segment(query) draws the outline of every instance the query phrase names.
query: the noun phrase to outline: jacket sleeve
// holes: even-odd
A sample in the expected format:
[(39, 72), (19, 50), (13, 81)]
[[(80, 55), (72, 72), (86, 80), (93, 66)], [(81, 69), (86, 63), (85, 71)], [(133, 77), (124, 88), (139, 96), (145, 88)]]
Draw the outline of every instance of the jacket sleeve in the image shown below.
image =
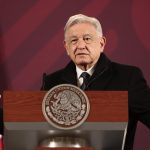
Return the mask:
[(134, 68), (132, 72), (132, 73), (130, 81), (129, 96), (129, 109), (134, 113), (138, 120), (145, 124), (146, 126), (150, 128), (150, 89), (147, 84), (140, 69), (138, 68)]

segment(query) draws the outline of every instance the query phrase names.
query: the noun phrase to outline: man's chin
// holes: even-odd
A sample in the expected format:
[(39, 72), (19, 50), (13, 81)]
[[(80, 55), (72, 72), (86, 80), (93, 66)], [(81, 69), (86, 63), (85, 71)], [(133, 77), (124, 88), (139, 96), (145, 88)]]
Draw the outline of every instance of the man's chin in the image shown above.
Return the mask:
[(87, 61), (83, 60), (81, 61), (77, 61), (76, 64), (79, 65), (84, 66), (92, 63), (90, 62), (92, 61)]

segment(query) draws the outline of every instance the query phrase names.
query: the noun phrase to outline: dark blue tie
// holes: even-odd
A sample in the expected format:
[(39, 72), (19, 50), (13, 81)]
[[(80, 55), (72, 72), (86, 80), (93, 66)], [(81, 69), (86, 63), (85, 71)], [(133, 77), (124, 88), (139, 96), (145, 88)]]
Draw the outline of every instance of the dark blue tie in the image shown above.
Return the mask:
[(87, 86), (90, 76), (87, 72), (83, 72), (80, 76), (81, 77), (83, 77), (83, 82), (81, 86), (79, 87), (83, 90), (84, 90), (88, 87)]

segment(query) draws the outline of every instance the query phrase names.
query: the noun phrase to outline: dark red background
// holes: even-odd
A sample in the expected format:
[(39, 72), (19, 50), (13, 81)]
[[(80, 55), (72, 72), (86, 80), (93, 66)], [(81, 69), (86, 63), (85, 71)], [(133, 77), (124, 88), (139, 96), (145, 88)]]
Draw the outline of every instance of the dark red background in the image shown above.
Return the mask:
[[(63, 47), (63, 28), (69, 16), (80, 13), (84, 13), (84, 14), (97, 17), (101, 22), (107, 41), (107, 45), (104, 52), (112, 59), (121, 63), (135, 65), (141, 68), (150, 86), (150, 41), (149, 43), (150, 35), (150, 1), (148, 0), (73, 0), (6, 0), (1, 0), (0, 3), (0, 75), (0, 90), (39, 90), (41, 85), (41, 80), (43, 72), (50, 73), (64, 66), (69, 60)], [(150, 149), (150, 131), (143, 125), (139, 124), (135, 142), (134, 150), (145, 150)]]

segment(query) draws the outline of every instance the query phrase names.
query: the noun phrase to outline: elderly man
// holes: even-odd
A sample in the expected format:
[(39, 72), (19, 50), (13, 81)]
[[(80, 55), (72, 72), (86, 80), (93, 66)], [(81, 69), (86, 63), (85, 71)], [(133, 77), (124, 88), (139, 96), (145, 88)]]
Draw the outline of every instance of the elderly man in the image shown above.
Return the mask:
[(125, 145), (125, 149), (129, 150), (133, 150), (133, 145), (137, 121), (140, 121), (150, 128), (150, 90), (146, 83), (140, 70), (136, 67), (125, 65), (119, 64), (111, 61), (107, 57), (103, 52), (105, 46), (106, 40), (102, 33), (102, 29), (100, 23), (96, 18), (90, 17), (80, 14), (70, 17), (64, 29), (64, 46), (66, 50), (68, 55), (71, 59), (71, 62), (63, 69), (51, 74), (44, 77), (42, 89), (44, 90), (48, 90), (53, 87), (59, 84), (72, 84), (77, 86), (84, 90), (127, 90), (129, 95), (129, 120)]

